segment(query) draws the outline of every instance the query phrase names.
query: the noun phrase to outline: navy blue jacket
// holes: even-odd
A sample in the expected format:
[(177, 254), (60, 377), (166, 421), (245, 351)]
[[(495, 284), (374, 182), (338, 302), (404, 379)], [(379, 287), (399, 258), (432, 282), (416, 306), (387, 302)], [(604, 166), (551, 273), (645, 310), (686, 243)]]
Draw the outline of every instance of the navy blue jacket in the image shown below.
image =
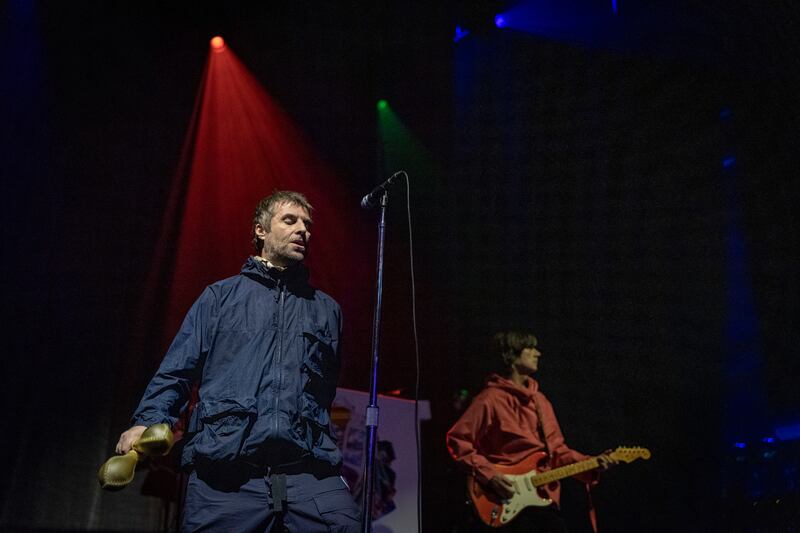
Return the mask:
[(314, 458), (337, 466), (341, 461), (341, 455), (330, 432), (330, 406), (335, 394), (340, 362), (341, 309), (330, 296), (309, 286), (305, 267), (301, 263), (284, 271), (269, 268), (250, 257), (239, 275), (209, 285), (192, 306), (157, 372), (149, 384), (133, 417), (134, 424), (147, 426), (163, 422), (173, 425), (189, 401), (193, 384), (199, 380), (199, 401), (190, 418), (181, 459), (184, 466), (206, 462), (228, 462), (240, 459), (263, 465), (283, 464), (302, 458)]

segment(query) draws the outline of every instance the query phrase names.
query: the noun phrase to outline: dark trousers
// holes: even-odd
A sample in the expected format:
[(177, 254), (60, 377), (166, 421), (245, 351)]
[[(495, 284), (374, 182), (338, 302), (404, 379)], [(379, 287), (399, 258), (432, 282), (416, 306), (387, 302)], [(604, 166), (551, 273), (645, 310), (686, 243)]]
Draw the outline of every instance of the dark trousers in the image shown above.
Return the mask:
[[(181, 530), (187, 532), (285, 533), (356, 533), (360, 531), (360, 513), (342, 478), (338, 476), (319, 477), (309, 473), (286, 474), (282, 480), (270, 475), (251, 476), (232, 471), (195, 471), (189, 476)], [(276, 494), (284, 497), (276, 501)]]
[(500, 528), (493, 528), (484, 524), (477, 516), (471, 506), (467, 504), (466, 511), (460, 525), (454, 530), (461, 533), (569, 533), (566, 524), (558, 511), (555, 507), (529, 507), (525, 509), (513, 520), (507, 525)]

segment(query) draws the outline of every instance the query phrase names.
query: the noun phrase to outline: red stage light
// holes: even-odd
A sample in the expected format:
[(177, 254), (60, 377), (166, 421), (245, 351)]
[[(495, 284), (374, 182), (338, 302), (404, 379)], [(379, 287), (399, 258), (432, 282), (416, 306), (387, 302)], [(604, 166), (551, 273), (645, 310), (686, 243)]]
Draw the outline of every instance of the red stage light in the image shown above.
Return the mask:
[(219, 36), (214, 36), (210, 41), (211, 47), (217, 51), (222, 51), (225, 45), (223, 38)]
[[(151, 353), (158, 358), (180, 326), (184, 314), (207, 284), (238, 271), (245, 257), (253, 253), (248, 216), (256, 202), (274, 190), (295, 190), (303, 192), (316, 208), (315, 245), (307, 261), (313, 283), (338, 300), (345, 316), (361, 317), (371, 302), (371, 261), (368, 254), (374, 243), (350, 249), (350, 242), (370, 241), (371, 232), (357, 229), (363, 227), (355, 209), (347, 209), (348, 202), (357, 206), (353, 192), (313, 150), (300, 129), (218, 36), (211, 40), (206, 67), (196, 101), (196, 111), (189, 126), (179, 167), (170, 195), (146, 296), (143, 300), (141, 338), (147, 339), (146, 325), (151, 318), (162, 321), (160, 349)], [(348, 349), (356, 353), (368, 353), (370, 321), (353, 318), (347, 325)], [(348, 260), (353, 262), (346, 270), (330, 268), (340, 258), (342, 249), (348, 249)]]

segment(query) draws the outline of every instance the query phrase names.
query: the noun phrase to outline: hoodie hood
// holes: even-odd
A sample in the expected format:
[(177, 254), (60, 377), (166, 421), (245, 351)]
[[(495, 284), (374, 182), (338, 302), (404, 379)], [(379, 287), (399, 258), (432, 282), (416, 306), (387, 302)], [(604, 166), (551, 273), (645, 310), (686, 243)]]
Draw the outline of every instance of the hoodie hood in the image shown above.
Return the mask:
[(486, 388), (495, 388), (503, 390), (519, 398), (521, 403), (527, 403), (533, 400), (534, 396), (539, 391), (539, 386), (537, 381), (531, 377), (528, 377), (527, 386), (521, 386), (509, 379), (497, 374), (493, 374), (488, 377), (486, 384)]

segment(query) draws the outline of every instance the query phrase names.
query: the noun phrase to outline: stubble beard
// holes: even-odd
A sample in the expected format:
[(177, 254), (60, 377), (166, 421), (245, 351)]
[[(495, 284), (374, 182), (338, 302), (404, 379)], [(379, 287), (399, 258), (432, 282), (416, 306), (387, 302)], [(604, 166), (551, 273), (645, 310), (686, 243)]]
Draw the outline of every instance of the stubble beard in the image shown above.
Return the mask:
[(288, 267), (303, 261), (305, 257), (305, 253), (292, 251), (292, 243), (286, 243), (280, 246), (274, 247), (268, 247), (265, 242), (265, 255), (267, 260), (276, 265)]

